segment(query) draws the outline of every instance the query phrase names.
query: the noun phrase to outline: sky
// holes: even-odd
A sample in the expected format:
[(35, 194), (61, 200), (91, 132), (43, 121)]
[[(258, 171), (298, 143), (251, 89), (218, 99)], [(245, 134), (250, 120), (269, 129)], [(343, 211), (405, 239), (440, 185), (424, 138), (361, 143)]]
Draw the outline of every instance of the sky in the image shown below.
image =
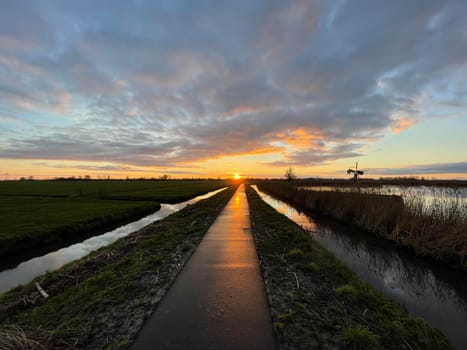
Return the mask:
[(419, 0), (253, 1), (185, 0), (135, 1), (45, 1), (1, 0), (0, 5), (0, 179), (12, 179), (24, 176), (43, 178), (60, 176), (127, 177), (228, 177), (235, 173), (255, 177), (282, 177), (289, 166), (300, 177), (347, 177), (346, 170), (357, 162), (367, 177), (393, 176), (414, 176), (432, 178), (467, 178), (467, 5), (464, 1)]

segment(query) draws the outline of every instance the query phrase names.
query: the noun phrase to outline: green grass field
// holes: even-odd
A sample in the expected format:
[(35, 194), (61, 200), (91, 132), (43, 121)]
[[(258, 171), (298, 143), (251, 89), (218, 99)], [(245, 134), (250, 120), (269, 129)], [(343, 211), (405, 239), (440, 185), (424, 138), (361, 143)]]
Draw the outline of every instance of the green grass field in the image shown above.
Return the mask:
[(76, 239), (98, 230), (127, 222), (160, 209), (160, 202), (173, 203), (183, 201), (196, 196), (225, 186), (227, 182), (219, 181), (173, 181), (10, 181), (0, 182), (0, 256), (15, 254), (27, 250)]
[(0, 196), (13, 196), (17, 197), (26, 196), (57, 197), (57, 198), (74, 197), (101, 198), (112, 198), (128, 200), (147, 200), (172, 203), (179, 202), (224, 186), (228, 183), (224, 181), (188, 180), (154, 181), (147, 180), (135, 181), (103, 180), (81, 181), (58, 181), (50, 180), (48, 181), (0, 181)]

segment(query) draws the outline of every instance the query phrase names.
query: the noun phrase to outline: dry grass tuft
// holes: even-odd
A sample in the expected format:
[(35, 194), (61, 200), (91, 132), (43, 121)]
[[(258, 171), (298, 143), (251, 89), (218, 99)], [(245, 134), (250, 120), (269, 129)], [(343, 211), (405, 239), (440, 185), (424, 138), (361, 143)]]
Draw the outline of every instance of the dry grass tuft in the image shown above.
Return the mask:
[(75, 336), (77, 332), (69, 331), (68, 330), (67, 337), (69, 341), (65, 341), (62, 339), (55, 339), (53, 331), (46, 331), (40, 327), (34, 330), (29, 329), (27, 330), (13, 324), (7, 325), (0, 325), (0, 349), (5, 350), (77, 350), (78, 343)]
[(0, 327), (0, 349), (9, 350), (27, 349), (33, 350), (50, 349), (48, 338), (45, 334), (39, 331), (25, 331), (19, 327), (14, 325), (9, 325)]

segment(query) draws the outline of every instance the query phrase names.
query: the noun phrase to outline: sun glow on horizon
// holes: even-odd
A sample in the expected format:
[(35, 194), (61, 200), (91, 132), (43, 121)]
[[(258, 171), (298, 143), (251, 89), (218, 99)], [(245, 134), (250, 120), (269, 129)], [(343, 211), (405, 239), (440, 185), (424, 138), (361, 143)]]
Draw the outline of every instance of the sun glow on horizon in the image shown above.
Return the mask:
[(235, 174), (234, 172), (233, 179), (236, 180), (240, 180), (241, 179), (241, 175), (240, 174), (236, 172)]

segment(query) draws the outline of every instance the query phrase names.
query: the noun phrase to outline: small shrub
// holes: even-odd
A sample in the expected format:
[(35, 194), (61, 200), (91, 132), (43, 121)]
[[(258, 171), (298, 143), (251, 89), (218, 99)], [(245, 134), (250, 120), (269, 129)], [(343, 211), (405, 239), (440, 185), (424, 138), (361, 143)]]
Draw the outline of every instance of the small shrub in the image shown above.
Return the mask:
[(306, 271), (310, 271), (315, 272), (319, 271), (320, 268), (319, 267), (315, 262), (310, 262), (302, 267), (303, 270)]
[(279, 322), (286, 324), (292, 321), (293, 319), (293, 313), (291, 309), (289, 309), (284, 313), (280, 315), (279, 316), (278, 318)]
[(358, 295), (359, 294), (357, 289), (353, 286), (349, 284), (345, 284), (335, 289), (336, 293), (336, 294), (348, 300), (353, 300), (357, 299)]
[(274, 322), (273, 326), (276, 331), (282, 331), (284, 329), (285, 325), (284, 323), (280, 322)]
[(294, 248), (290, 250), (289, 249), (288, 256), (289, 257), (295, 260), (298, 260), (304, 257), (304, 253), (301, 249), (297, 248)]
[(366, 327), (359, 325), (355, 326), (350, 326), (345, 329), (342, 334), (342, 340), (345, 345), (353, 349), (363, 349), (367, 350), (379, 348), (379, 336), (373, 333)]

